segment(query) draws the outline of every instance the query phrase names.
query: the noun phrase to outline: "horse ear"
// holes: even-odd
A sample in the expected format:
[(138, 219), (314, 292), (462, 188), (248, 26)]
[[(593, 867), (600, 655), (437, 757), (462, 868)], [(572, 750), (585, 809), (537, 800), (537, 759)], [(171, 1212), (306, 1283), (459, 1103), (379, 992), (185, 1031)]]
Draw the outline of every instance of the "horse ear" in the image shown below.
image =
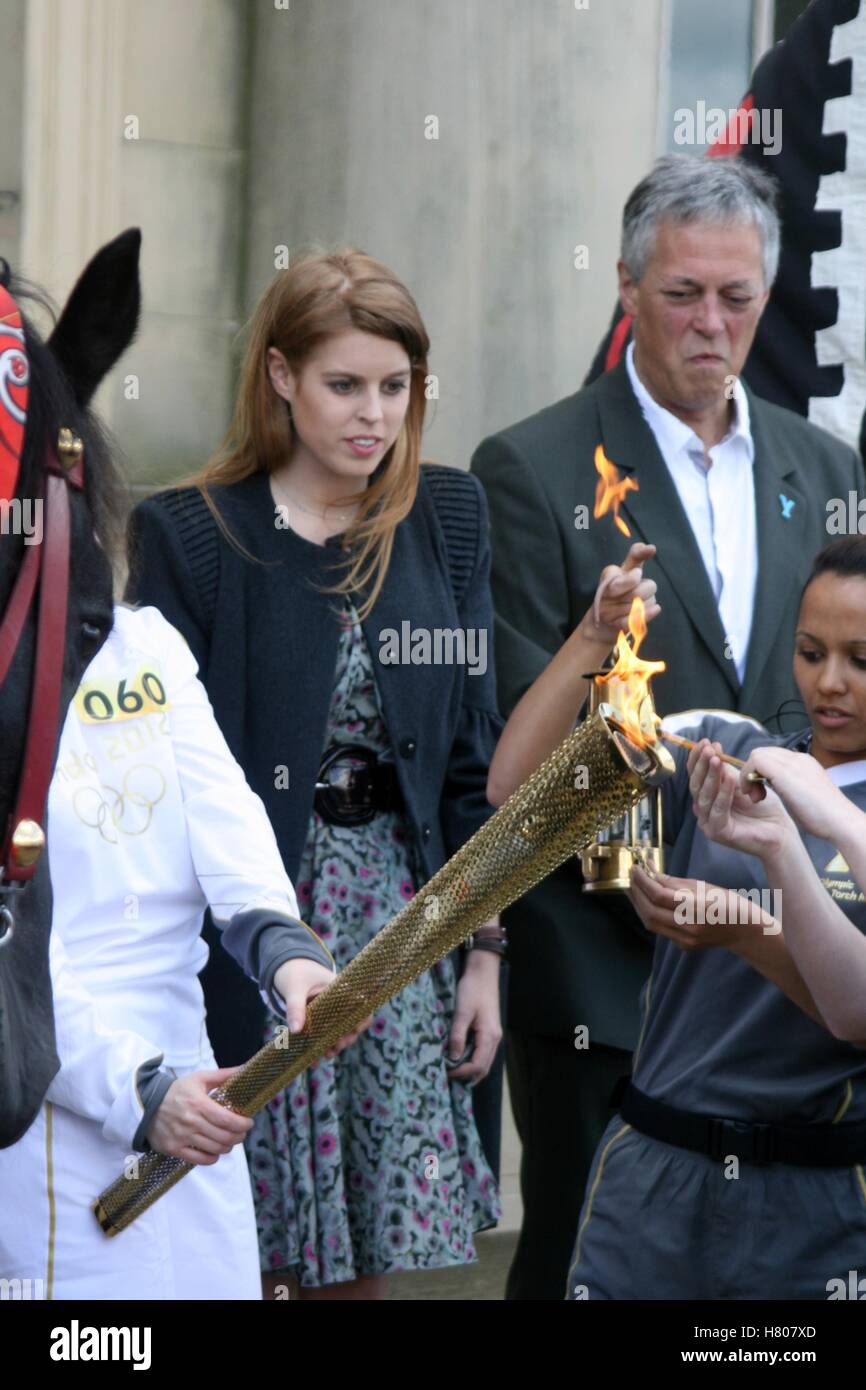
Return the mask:
[(132, 227), (101, 248), (86, 266), (73, 289), (47, 344), (68, 378), (79, 406), (86, 406), (100, 382), (121, 356), (135, 336), (140, 310), (139, 258), (142, 232)]

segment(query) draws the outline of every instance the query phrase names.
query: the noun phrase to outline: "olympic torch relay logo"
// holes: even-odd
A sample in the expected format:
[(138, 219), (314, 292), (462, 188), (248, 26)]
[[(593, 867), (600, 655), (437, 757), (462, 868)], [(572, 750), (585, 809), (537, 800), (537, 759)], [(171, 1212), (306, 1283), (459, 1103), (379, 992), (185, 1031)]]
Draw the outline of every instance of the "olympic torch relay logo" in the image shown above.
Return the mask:
[(16, 492), (27, 411), (29, 372), (20, 313), (12, 297), (4, 287), (0, 286), (0, 502), (13, 500)]

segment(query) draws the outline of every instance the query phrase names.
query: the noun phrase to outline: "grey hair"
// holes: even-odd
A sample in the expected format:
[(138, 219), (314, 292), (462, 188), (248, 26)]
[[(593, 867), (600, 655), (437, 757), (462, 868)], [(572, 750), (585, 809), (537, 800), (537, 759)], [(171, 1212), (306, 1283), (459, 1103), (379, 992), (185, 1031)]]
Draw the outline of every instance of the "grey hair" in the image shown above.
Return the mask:
[(761, 241), (765, 289), (770, 287), (777, 272), (780, 247), (780, 226), (777, 185), (772, 176), (739, 158), (680, 155), (668, 155), (657, 160), (651, 172), (633, 189), (625, 204), (622, 224), (621, 257), (632, 279), (640, 281), (653, 248), (659, 224), (666, 219), (678, 223), (707, 222), (716, 224), (749, 223), (757, 227)]

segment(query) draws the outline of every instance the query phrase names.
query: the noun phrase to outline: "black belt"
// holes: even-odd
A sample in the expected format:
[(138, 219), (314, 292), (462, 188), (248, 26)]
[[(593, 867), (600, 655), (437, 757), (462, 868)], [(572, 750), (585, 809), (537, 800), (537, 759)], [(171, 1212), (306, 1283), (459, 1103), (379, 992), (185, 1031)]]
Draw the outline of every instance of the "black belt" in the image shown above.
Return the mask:
[(403, 808), (404, 804), (394, 763), (380, 760), (374, 749), (358, 744), (336, 744), (326, 750), (320, 766), (314, 800), (315, 810), (329, 823), (348, 826), (369, 823), (378, 812)]
[(778, 1163), (813, 1167), (847, 1167), (866, 1162), (866, 1123), (843, 1125), (820, 1124), (788, 1125), (754, 1123), (684, 1111), (645, 1095), (633, 1085), (628, 1085), (619, 1109), (622, 1118), (640, 1132), (652, 1138), (721, 1160), (734, 1156), (743, 1161), (757, 1164)]

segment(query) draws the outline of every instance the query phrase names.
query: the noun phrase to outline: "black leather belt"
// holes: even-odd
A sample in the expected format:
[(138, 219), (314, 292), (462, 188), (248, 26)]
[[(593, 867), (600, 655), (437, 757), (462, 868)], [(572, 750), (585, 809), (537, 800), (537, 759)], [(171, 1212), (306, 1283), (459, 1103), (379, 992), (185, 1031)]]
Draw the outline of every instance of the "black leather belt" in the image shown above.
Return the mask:
[(403, 808), (404, 804), (394, 763), (381, 760), (373, 749), (359, 744), (335, 744), (326, 750), (320, 766), (314, 800), (314, 808), (328, 823), (349, 826), (369, 823), (378, 812)]
[(619, 1109), (622, 1118), (642, 1134), (722, 1161), (731, 1156), (756, 1164), (778, 1163), (813, 1167), (849, 1167), (866, 1161), (866, 1124), (833, 1125), (829, 1124), (785, 1125), (754, 1123), (684, 1111), (645, 1095), (633, 1085), (628, 1085)]

